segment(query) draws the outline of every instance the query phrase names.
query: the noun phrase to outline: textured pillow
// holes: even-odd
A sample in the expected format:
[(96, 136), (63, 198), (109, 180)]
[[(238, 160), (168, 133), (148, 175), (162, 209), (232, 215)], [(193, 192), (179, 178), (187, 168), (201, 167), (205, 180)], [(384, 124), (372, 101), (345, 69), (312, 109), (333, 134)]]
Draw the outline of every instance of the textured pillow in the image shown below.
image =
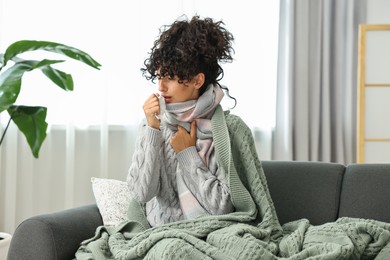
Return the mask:
[(114, 226), (119, 224), (127, 219), (127, 212), (130, 198), (128, 186), (126, 182), (112, 179), (107, 179), (92, 177), (91, 179), (93, 191), (97, 206), (101, 214), (104, 225)]

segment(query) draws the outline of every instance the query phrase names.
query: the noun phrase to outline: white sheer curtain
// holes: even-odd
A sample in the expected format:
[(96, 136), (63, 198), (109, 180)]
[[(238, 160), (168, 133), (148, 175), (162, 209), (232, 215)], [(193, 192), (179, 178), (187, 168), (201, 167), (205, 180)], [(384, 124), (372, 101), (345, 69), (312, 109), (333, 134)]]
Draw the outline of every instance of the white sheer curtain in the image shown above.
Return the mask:
[[(0, 48), (1, 52), (14, 41), (25, 39), (54, 41), (70, 45), (85, 51), (103, 65), (100, 72), (73, 60), (68, 60), (59, 68), (73, 75), (76, 90), (68, 93), (56, 87), (38, 72), (27, 73), (24, 78), (18, 104), (47, 106), (49, 129), (38, 159), (34, 159), (24, 138), (12, 123), (0, 148), (0, 230), (11, 233), (22, 220), (33, 215), (50, 212), (94, 202), (90, 181), (92, 176), (124, 180), (131, 160), (138, 124), (143, 115), (142, 104), (148, 94), (157, 89), (142, 77), (140, 70), (151, 46), (158, 34), (160, 25), (168, 24), (183, 14), (190, 16), (197, 14), (223, 20), (226, 26), (235, 36), (235, 62), (224, 65), (225, 75), (221, 83), (229, 87), (231, 95), (237, 98), (238, 104), (232, 112), (241, 116), (253, 129), (261, 159), (269, 159), (271, 152), (271, 134), (275, 119), (276, 66), (279, 5), (278, 1), (255, 0), (233, 1), (180, 0), (162, 1), (152, 0), (134, 1), (116, 0), (112, 1), (72, 0), (64, 1), (42, 0), (0, 0)], [(5, 112), (0, 117), (0, 133), (4, 130), (8, 117)], [(37, 59), (50, 55), (41, 52), (30, 55)], [(226, 108), (233, 103), (228, 100), (223, 104)]]

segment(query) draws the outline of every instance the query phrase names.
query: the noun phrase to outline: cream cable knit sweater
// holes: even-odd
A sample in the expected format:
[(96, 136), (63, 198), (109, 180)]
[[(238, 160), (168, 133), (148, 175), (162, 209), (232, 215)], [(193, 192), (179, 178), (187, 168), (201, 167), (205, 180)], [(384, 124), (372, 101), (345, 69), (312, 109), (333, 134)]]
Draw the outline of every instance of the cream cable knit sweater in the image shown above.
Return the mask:
[(162, 123), (159, 130), (150, 128), (144, 120), (140, 126), (133, 159), (128, 173), (127, 180), (130, 189), (131, 197), (142, 203), (146, 203), (146, 209), (147, 219), (151, 227), (184, 219), (183, 213), (181, 209), (177, 191), (176, 176), (177, 172), (183, 176), (183, 179), (189, 189), (203, 207), (209, 214), (216, 215), (228, 213), (234, 210), (230, 195), (230, 189), (226, 183), (225, 176), (222, 170), (218, 168), (218, 163), (214, 156), (210, 166), (215, 168), (208, 169), (201, 159), (195, 147), (187, 148), (176, 155), (169, 142), (174, 132), (166, 124)]

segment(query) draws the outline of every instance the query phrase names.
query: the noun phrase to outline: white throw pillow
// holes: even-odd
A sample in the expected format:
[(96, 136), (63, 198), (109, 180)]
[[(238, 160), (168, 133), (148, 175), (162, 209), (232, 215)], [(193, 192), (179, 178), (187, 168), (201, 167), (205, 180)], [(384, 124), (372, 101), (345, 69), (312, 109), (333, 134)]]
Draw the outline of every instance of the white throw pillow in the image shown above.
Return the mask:
[(126, 182), (112, 179), (108, 179), (92, 177), (91, 179), (93, 191), (97, 206), (101, 214), (104, 225), (114, 226), (119, 224), (122, 222), (127, 220), (127, 212), (130, 198), (128, 186)]

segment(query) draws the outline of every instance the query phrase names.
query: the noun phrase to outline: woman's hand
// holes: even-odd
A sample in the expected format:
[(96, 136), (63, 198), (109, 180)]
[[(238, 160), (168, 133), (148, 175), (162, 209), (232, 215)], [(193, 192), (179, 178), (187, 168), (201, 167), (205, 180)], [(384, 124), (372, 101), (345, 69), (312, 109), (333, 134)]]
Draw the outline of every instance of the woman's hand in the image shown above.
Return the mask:
[(160, 114), (160, 109), (158, 97), (158, 94), (152, 94), (152, 95), (148, 97), (143, 106), (144, 113), (149, 126), (153, 128), (158, 129), (160, 128), (160, 122), (158, 118), (157, 120), (156, 114)]
[(184, 127), (178, 126), (178, 130), (172, 137), (170, 141), (170, 143), (176, 154), (185, 149), (192, 146), (195, 146), (197, 137), (196, 134), (197, 129), (196, 128), (196, 123), (194, 120), (191, 124), (191, 126), (190, 133), (188, 133)]

